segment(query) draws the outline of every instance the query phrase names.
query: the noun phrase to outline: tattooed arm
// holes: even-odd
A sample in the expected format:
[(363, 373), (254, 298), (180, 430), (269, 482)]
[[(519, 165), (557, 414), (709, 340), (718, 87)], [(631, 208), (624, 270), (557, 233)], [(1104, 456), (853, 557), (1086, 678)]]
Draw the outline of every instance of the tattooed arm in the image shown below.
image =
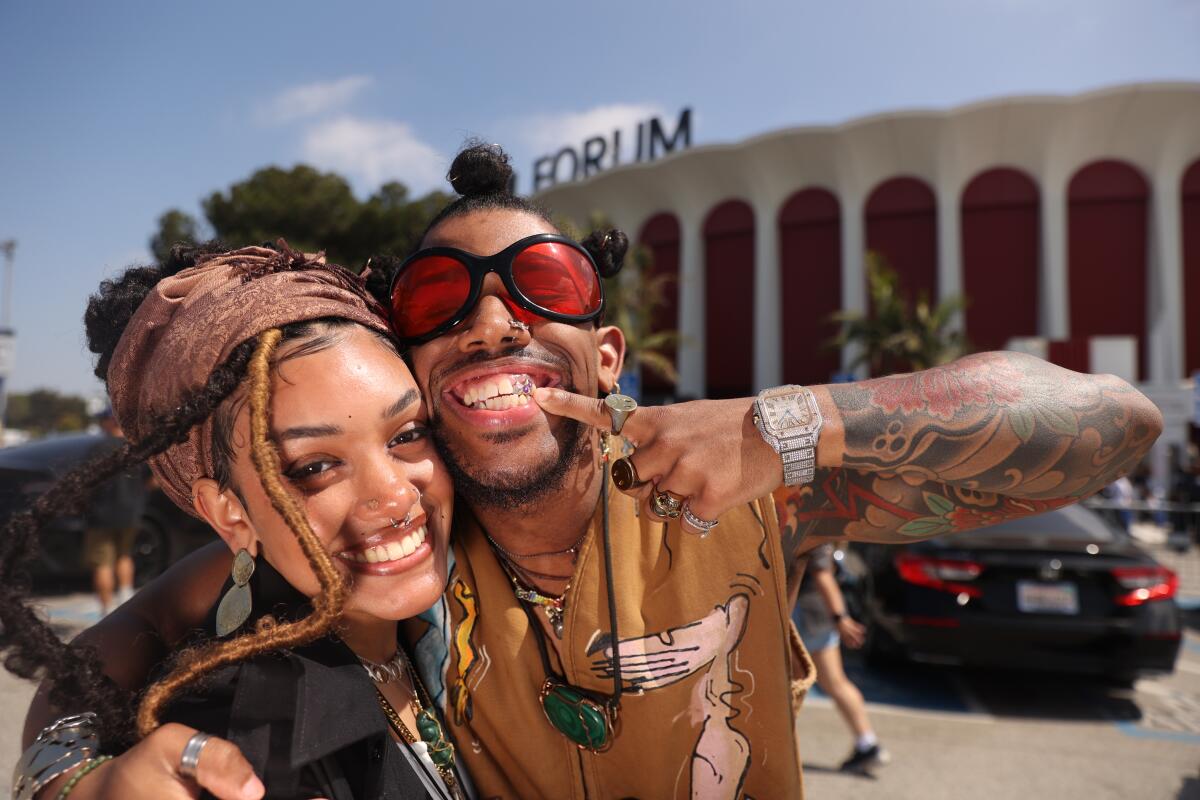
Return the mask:
[(971, 529), (1077, 502), (1135, 468), (1162, 430), (1161, 414), (1151, 402), (1125, 382), (1112, 376), (1079, 374), (1021, 353), (995, 352), (966, 357), (943, 367), (854, 383), (814, 387), (826, 419), (819, 446), (817, 479), (807, 486), (776, 491), (786, 554), (799, 555), (828, 537), (895, 543)]

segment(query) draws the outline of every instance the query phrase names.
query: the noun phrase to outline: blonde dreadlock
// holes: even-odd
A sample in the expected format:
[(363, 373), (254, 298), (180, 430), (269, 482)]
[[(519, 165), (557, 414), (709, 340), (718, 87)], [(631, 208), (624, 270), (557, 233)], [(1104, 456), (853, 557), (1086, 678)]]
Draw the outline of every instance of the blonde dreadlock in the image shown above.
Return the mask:
[(328, 553), (313, 531), (303, 510), (283, 485), (278, 454), (270, 437), (270, 406), (271, 358), (283, 335), (278, 328), (265, 331), (258, 336), (258, 344), (248, 366), (249, 399), (251, 434), (251, 457), (262, 485), (272, 504), (296, 537), (320, 584), (321, 593), (312, 600), (313, 610), (307, 617), (278, 625), (270, 616), (260, 619), (255, 632), (224, 643), (207, 644), (188, 649), (180, 654), (172, 671), (146, 691), (138, 710), (137, 723), (139, 735), (145, 736), (158, 727), (161, 710), (184, 688), (212, 671), (272, 650), (296, 647), (312, 641), (329, 631), (341, 612), (348, 590)]

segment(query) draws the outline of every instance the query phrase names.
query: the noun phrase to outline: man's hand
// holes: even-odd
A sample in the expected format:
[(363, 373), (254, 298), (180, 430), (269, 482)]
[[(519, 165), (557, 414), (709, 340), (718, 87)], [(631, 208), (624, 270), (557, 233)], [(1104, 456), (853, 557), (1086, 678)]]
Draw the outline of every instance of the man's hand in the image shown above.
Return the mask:
[[(237, 747), (226, 740), (212, 737), (200, 752), (195, 779), (180, 776), (179, 765), (185, 744), (196, 731), (186, 726), (170, 723), (160, 727), (129, 750), (87, 774), (71, 792), (72, 800), (179, 800), (199, 797), (203, 788), (220, 800), (258, 800), (264, 796), (265, 788)], [(54, 798), (70, 778), (70, 772), (38, 792), (39, 800)]]
[[(783, 482), (782, 461), (753, 425), (753, 397), (729, 400), (702, 400), (657, 407), (640, 407), (626, 419), (621, 434), (636, 450), (630, 457), (643, 484), (628, 492), (642, 503), (645, 513), (660, 519), (647, 505), (655, 489), (687, 500), (691, 513), (702, 519), (713, 520), (734, 507), (767, 495)], [(603, 401), (556, 389), (538, 388), (533, 396), (546, 413), (572, 418), (603, 430), (611, 429), (611, 416)], [(682, 520), (684, 527), (696, 533), (701, 533)]]

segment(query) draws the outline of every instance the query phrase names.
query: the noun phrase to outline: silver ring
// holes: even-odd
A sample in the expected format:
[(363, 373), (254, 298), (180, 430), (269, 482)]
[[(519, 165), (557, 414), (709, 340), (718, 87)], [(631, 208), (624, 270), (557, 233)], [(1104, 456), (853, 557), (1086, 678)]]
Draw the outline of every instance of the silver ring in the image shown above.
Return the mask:
[(604, 398), (604, 402), (610, 414), (611, 420), (611, 434), (620, 435), (626, 420), (637, 408), (637, 402), (631, 397), (621, 394), (619, 384), (617, 384), (612, 391)]
[(195, 779), (197, 772), (198, 760), (203, 749), (211, 738), (207, 733), (197, 732), (189, 738), (183, 750), (180, 760), (179, 772), (181, 776)]
[(510, 329), (519, 330), (525, 332), (530, 332), (530, 327), (528, 324), (518, 320), (510, 318), (509, 323)]
[(682, 506), (681, 510), (681, 514), (684, 521), (694, 528), (700, 531), (700, 537), (706, 536), (711, 530), (719, 525), (719, 520), (706, 520), (695, 515), (690, 509), (689, 502), (685, 501)]

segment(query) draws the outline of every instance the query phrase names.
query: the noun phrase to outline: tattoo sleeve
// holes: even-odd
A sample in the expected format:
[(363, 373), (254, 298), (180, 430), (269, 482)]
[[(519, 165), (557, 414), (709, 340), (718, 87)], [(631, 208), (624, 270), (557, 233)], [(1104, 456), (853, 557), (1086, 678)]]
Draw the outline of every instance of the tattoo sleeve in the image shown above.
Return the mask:
[(1112, 376), (1077, 374), (1024, 354), (1000, 352), (980, 354), (925, 371), (825, 387), (838, 416), (838, 452), (820, 460), (841, 463), (839, 468), (819, 470), (812, 485), (781, 489), (776, 495), (786, 553), (797, 554), (811, 546), (811, 537), (832, 537), (896, 543), (972, 529), (1068, 504), (1094, 493), (1141, 462), (1162, 429), (1161, 415), (1149, 400), (1127, 383)]

